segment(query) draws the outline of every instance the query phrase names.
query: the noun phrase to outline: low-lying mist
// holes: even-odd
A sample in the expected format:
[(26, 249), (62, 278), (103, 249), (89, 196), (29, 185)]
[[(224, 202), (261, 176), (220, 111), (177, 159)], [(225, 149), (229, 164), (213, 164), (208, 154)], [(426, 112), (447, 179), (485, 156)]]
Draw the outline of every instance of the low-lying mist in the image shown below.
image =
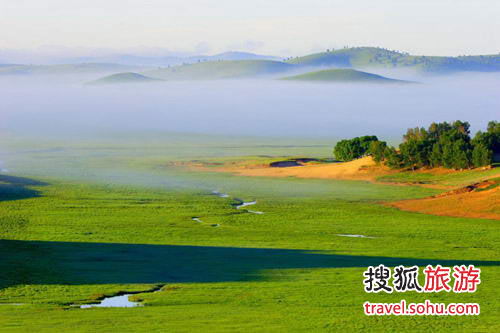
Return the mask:
[[(335, 140), (361, 135), (375, 135), (396, 144), (408, 127), (425, 126), (434, 121), (468, 120), (474, 131), (484, 128), (489, 120), (498, 120), (500, 101), (498, 97), (499, 77), (493, 73), (419, 79), (422, 84), (391, 85), (327, 84), (290, 82), (275, 80), (248, 80), (164, 82), (149, 84), (131, 84), (99, 86), (57, 82), (49, 77), (35, 80), (28, 77), (15, 80), (0, 77), (0, 116), (0, 158), (2, 173), (6, 169), (15, 175), (40, 176), (76, 179), (86, 179), (100, 182), (167, 187), (185, 187), (209, 190), (234, 190), (259, 184), (269, 188), (269, 181), (243, 180), (219, 175), (191, 177), (167, 165), (171, 161), (247, 155), (301, 155), (330, 156)], [(285, 193), (296, 193), (292, 186), (281, 180), (272, 182)], [(318, 183), (309, 189), (314, 192), (329, 187)], [(303, 187), (299, 193), (307, 193)]]
[(340, 138), (373, 133), (383, 138), (399, 138), (407, 127), (425, 126), (434, 121), (469, 120), (473, 130), (483, 129), (488, 120), (498, 118), (500, 102), (498, 95), (500, 77), (496, 74), (475, 74), (420, 80), (421, 84), (405, 85), (390, 85), (328, 84), (285, 82), (277, 80), (246, 80), (165, 82), (145, 84), (128, 84), (109, 86), (87, 86), (80, 84), (51, 83), (51, 78), (32, 80), (27, 79), (13, 81), (6, 78), (0, 78), (2, 129), (22, 134), (39, 135), (43, 137), (60, 133), (94, 133), (98, 131), (128, 132), (154, 130), (160, 131), (231, 135), (294, 137), (323, 137)]

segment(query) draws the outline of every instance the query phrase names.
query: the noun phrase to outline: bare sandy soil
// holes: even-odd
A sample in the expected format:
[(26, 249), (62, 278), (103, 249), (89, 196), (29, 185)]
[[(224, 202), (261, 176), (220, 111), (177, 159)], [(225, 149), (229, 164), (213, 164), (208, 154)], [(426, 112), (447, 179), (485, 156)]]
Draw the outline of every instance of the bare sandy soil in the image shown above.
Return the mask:
[(493, 182), (489, 181), (484, 182), (438, 195), (433, 197), (413, 200), (405, 200), (396, 202), (388, 203), (388, 205), (404, 210), (444, 216), (467, 217), (493, 219), (500, 220), (500, 187), (496, 187), (489, 189)]
[(383, 166), (377, 166), (371, 157), (365, 157), (353, 161), (342, 163), (308, 164), (301, 166), (278, 168), (269, 167), (268, 165), (231, 165), (215, 168), (214, 171), (229, 172), (240, 175), (247, 176), (282, 177), (312, 178), (321, 179), (340, 179), (363, 180), (375, 181), (376, 178), (394, 172)]

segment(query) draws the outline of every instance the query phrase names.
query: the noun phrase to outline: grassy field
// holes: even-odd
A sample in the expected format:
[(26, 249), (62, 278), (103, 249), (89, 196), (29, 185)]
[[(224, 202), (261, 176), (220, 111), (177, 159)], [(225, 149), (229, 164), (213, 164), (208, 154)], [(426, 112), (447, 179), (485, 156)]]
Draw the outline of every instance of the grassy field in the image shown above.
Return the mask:
[(392, 79), (382, 76), (378, 75), (355, 70), (351, 69), (332, 69), (328, 70), (325, 70), (310, 72), (303, 74), (282, 78), (285, 80), (311, 81), (318, 82), (346, 82), (350, 83), (354, 82), (365, 83), (409, 83), (409, 81), (396, 80)]
[[(115, 145), (60, 145), (58, 150), (50, 149), (48, 144), (35, 151), (24, 150), (17, 142), (8, 165), (16, 172), (0, 175), (0, 332), (161, 332), (354, 331), (362, 329), (376, 331), (462, 331), (489, 332), (498, 330), (499, 236), (497, 220), (442, 217), (405, 212), (378, 204), (382, 201), (429, 196), (440, 191), (428, 188), (379, 184), (365, 182), (285, 178), (279, 179), (235, 176), (222, 173), (187, 172), (169, 169), (167, 161), (236, 155), (233, 151), (216, 144), (204, 149), (173, 149), (160, 145), (145, 145), (143, 150), (121, 149)], [(397, 294), (365, 294), (361, 275), (367, 266), (381, 263), (391, 266), (472, 263), (482, 268), (482, 283), (475, 294)], [(477, 302), (482, 306), (479, 317), (369, 317), (363, 315), (362, 302), (397, 302), (402, 299), (413, 302), (429, 299), (435, 302)], [(70, 305), (87, 303), (123, 291), (145, 291), (164, 284), (161, 292), (136, 294), (130, 298), (143, 301), (144, 307), (79, 309)], [(268, 154), (292, 155), (325, 152), (327, 147), (310, 143), (310, 147), (263, 147), (259, 144), (242, 145), (236, 150), (247, 154), (258, 150)], [(265, 213), (258, 215), (234, 208), (235, 198), (258, 201), (252, 208)], [(211, 194), (211, 189), (229, 193), (230, 198), (221, 198)], [(361, 234), (375, 238), (347, 238), (338, 234)], [(38, 169), (32, 169), (29, 161), (38, 161)], [(199, 217), (203, 223), (194, 222), (191, 217)]]
[(158, 82), (162, 80), (154, 79), (137, 73), (129, 72), (127, 73), (123, 73), (113, 74), (88, 83), (93, 85), (110, 84), (135, 83), (143, 83)]
[(469, 184), (496, 177), (500, 174), (500, 169), (497, 167), (487, 170), (480, 170), (476, 169), (457, 172), (446, 172), (441, 174), (430, 171), (424, 171), (418, 172), (406, 171), (395, 174), (380, 177), (378, 180), (382, 182), (407, 183), (414, 183), (418, 182), (426, 184), (437, 184), (456, 187), (469, 185)]
[(155, 78), (166, 80), (198, 80), (223, 79), (240, 78), (281, 74), (296, 69), (297, 66), (290, 64), (277, 61), (265, 60), (241, 60), (237, 61), (210, 61), (158, 69), (144, 72), (144, 75)]
[(499, 70), (498, 59), (498, 55), (468, 56), (451, 57), (435, 56), (416, 56), (396, 51), (392, 51), (387, 49), (372, 47), (356, 47), (333, 50), (328, 52), (317, 53), (289, 59), (288, 62), (292, 64), (311, 66), (330, 66), (343, 67), (366, 68), (400, 68), (413, 69), (419, 72), (436, 73), (449, 73), (465, 71), (493, 72)]

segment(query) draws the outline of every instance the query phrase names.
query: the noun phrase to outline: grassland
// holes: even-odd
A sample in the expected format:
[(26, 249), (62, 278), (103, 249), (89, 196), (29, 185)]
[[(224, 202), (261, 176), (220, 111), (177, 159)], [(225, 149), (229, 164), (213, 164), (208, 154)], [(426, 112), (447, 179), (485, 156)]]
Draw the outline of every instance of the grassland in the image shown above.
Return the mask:
[(113, 84), (136, 83), (141, 83), (160, 82), (161, 80), (148, 77), (137, 73), (130, 72), (128, 73), (123, 73), (113, 74), (88, 83), (92, 85)]
[(145, 72), (143, 74), (151, 77), (166, 80), (199, 80), (218, 79), (241, 78), (276, 75), (295, 69), (297, 66), (283, 62), (267, 60), (236, 60), (234, 61), (210, 61), (158, 69)]
[(492, 72), (500, 70), (499, 55), (468, 56), (456, 57), (420, 56), (415, 56), (400, 52), (374, 47), (354, 47), (313, 54), (301, 57), (293, 58), (287, 61), (292, 64), (311, 66), (328, 66), (343, 67), (366, 68), (399, 68), (414, 69), (420, 72), (435, 73), (448, 73), (466, 71), (475, 71)]
[[(470, 71), (477, 72), (500, 72), (500, 55), (461, 56), (457, 57), (416, 56), (401, 52), (374, 47), (353, 47), (312, 54), (291, 58), (286, 61), (279, 61), (277, 57), (263, 56), (232, 52), (212, 56), (200, 57), (188, 57), (185, 64), (153, 69), (154, 67), (141, 65), (145, 63), (153, 64), (157, 61), (141, 57), (125, 57), (127, 63), (136, 61), (139, 65), (127, 65), (104, 62), (95, 62), (71, 64), (40, 65), (22, 64), (0, 64), (0, 76), (7, 75), (51, 75), (96, 73), (121, 74), (132, 71), (163, 80), (201, 80), (239, 78), (253, 78), (265, 76), (276, 76), (289, 72), (303, 72), (313, 67), (325, 67), (367, 69), (373, 68), (378, 69), (412, 69), (422, 73), (436, 73), (445, 74)], [(175, 58), (174, 63), (181, 63), (183, 58)], [(123, 59), (111, 59), (111, 61), (123, 61)]]
[(312, 82), (325, 82), (348, 83), (370, 83), (375, 84), (398, 83), (410, 83), (407, 81), (391, 79), (383, 76), (350, 69), (331, 69), (327, 70), (316, 71), (283, 78), (285, 80), (311, 81)]
[(496, 167), (497, 168), (485, 169), (476, 169), (457, 171), (446, 169), (436, 170), (404, 171), (382, 176), (377, 178), (378, 181), (385, 182), (408, 184), (416, 183), (425, 184), (438, 184), (450, 187), (459, 187), (468, 185), (475, 182), (478, 182), (492, 178), (498, 177), (500, 173), (500, 168)]
[[(430, 196), (441, 191), (430, 188), (376, 184), (360, 181), (283, 178), (245, 177), (222, 173), (180, 171), (169, 166), (175, 161), (224, 155), (219, 148), (188, 149), (173, 141), (176, 151), (162, 145), (144, 145), (143, 150), (108, 144), (71, 146), (67, 141), (28, 152), (16, 142), (17, 157), (8, 164), (16, 173), (0, 177), (0, 332), (7, 332), (113, 332), (184, 332), (357, 331), (464, 331), (487, 332), (498, 330), (499, 236), (497, 220), (444, 217), (406, 212), (380, 205), (381, 201)], [(367, 266), (381, 263), (388, 265), (412, 265), (474, 263), (482, 269), (482, 282), (476, 294), (397, 294), (365, 294), (361, 275)], [(404, 298), (410, 302), (429, 299), (435, 302), (479, 302), (482, 310), (480, 317), (366, 317), (361, 310), (363, 302), (397, 302)], [(133, 299), (142, 300), (145, 306), (136, 308), (105, 308), (79, 309), (70, 305), (88, 303), (104, 295), (112, 295), (121, 291), (141, 291), (165, 284), (161, 292), (134, 294)], [(249, 146), (239, 147), (238, 152), (263, 151), (270, 154), (293, 154), (323, 151), (322, 147)], [(234, 198), (257, 201), (255, 208), (265, 213), (258, 215), (233, 208)], [(220, 198), (209, 193), (214, 189), (231, 194), (230, 198)], [(337, 234), (362, 234), (375, 238), (346, 238)], [(31, 168), (29, 161), (39, 161), (38, 170)], [(203, 224), (192, 221), (192, 216), (201, 217)]]

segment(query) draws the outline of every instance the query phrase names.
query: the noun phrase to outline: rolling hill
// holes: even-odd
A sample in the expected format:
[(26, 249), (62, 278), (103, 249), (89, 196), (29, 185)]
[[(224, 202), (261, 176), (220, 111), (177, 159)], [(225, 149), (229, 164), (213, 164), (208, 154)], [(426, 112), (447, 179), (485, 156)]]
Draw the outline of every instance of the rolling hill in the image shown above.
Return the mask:
[(245, 78), (264, 76), (270, 76), (287, 72), (299, 67), (295, 65), (282, 62), (266, 60), (242, 60), (240, 61), (210, 61), (159, 69), (145, 72), (144, 74), (151, 77), (166, 80), (205, 80), (222, 79)]
[(126, 73), (120, 73), (107, 76), (94, 81), (89, 82), (88, 84), (95, 85), (115, 84), (138, 83), (158, 82), (163, 81), (158, 79), (152, 78), (137, 73), (130, 72)]
[(315, 82), (349, 83), (374, 83), (378, 84), (397, 83), (412, 83), (408, 81), (397, 80), (370, 73), (359, 71), (352, 69), (328, 69), (330, 70), (325, 70), (310, 72), (303, 74), (281, 78), (285, 80), (308, 81)]
[(491, 72), (500, 71), (500, 55), (489, 55), (469, 56), (451, 57), (429, 56), (414, 56), (407, 53), (393, 51), (385, 49), (372, 47), (355, 47), (313, 54), (301, 57), (292, 58), (286, 61), (291, 64), (310, 66), (314, 66), (354, 68), (408, 68), (427, 73), (446, 73), (468, 71)]

